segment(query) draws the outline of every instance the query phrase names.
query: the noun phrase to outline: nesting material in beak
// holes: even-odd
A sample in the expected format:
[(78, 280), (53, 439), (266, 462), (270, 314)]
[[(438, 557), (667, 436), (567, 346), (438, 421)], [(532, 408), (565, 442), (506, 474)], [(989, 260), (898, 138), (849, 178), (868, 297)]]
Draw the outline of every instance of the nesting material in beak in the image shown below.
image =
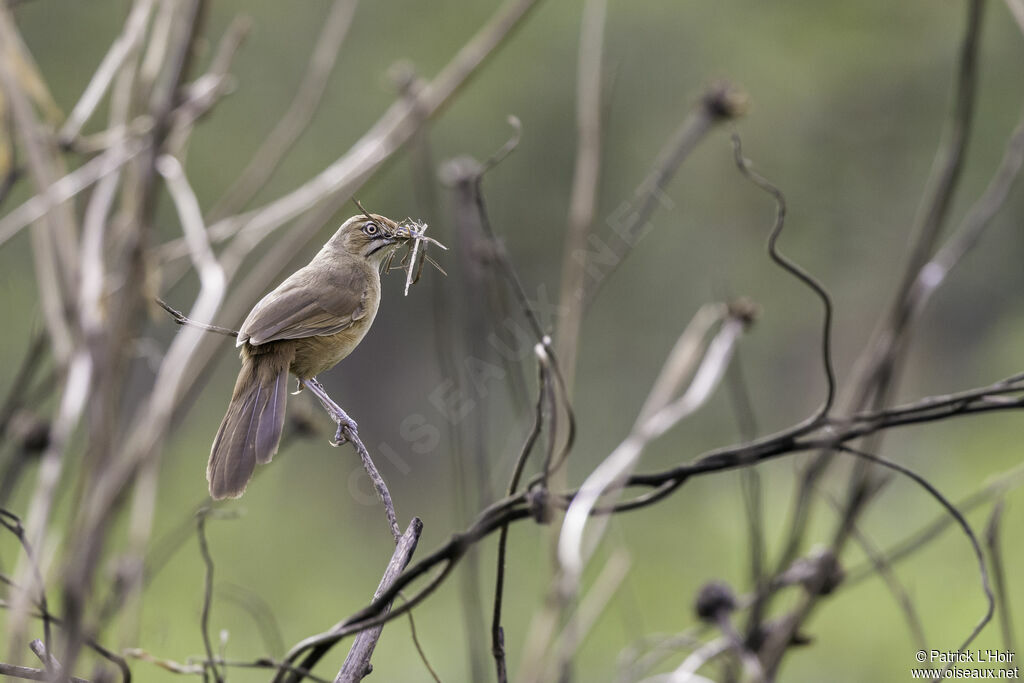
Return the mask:
[(436, 240), (425, 235), (427, 224), (408, 218), (399, 224), (395, 235), (397, 239), (406, 243), (412, 242), (412, 246), (405, 254), (397, 266), (393, 264), (394, 254), (389, 255), (384, 267), (385, 273), (395, 268), (400, 268), (406, 271), (406, 279), (404, 291), (404, 295), (408, 296), (410, 287), (419, 280), (425, 260), (444, 275), (448, 275), (444, 269), (432, 258), (426, 254), (426, 244), (433, 244), (445, 250), (448, 248)]

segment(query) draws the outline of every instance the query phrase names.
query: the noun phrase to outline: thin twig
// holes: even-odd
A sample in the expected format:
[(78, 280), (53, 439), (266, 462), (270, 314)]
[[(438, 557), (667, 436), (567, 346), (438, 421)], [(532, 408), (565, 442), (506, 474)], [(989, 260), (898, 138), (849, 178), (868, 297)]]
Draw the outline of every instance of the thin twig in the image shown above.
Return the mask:
[(754, 170), (750, 161), (743, 155), (742, 144), (739, 135), (734, 133), (732, 137), (735, 162), (740, 172), (760, 189), (772, 196), (776, 205), (776, 218), (768, 239), (768, 254), (773, 261), (809, 288), (821, 300), (823, 311), (820, 354), (826, 382), (826, 395), (817, 411), (804, 422), (810, 428), (822, 422), (827, 416), (833, 405), (836, 389), (836, 383), (831, 349), (832, 333), (833, 305), (830, 295), (821, 283), (797, 264), (778, 251), (777, 243), (785, 224), (786, 210), (785, 198), (780, 189)]
[[(61, 366), (68, 362), (73, 346), (66, 305), (70, 288), (76, 277), (76, 269), (73, 256), (77, 245), (77, 227), (71, 207), (65, 202), (58, 205), (32, 233), (36, 277), (40, 292), (40, 301), (56, 359)], [(35, 111), (17, 76), (11, 70), (14, 60), (0, 59), (0, 84), (15, 125), (20, 134), (26, 159), (26, 166), (38, 192), (43, 192), (65, 174), (54, 141), (37, 119)], [(6, 6), (0, 5), (0, 41), (6, 50), (15, 51), (24, 47), (12, 16)]]
[[(0, 674), (14, 678), (25, 680), (42, 681), (53, 681), (52, 675), (49, 671), (34, 668), (14, 665), (0, 662)], [(72, 676), (67, 678), (72, 683), (91, 683), (86, 679)]]
[(62, 144), (68, 144), (78, 136), (83, 126), (90, 118), (124, 62), (137, 51), (144, 37), (146, 26), (154, 4), (153, 0), (137, 0), (132, 6), (121, 33), (115, 39), (92, 77), (81, 97), (72, 110), (61, 129), (58, 137)]
[[(501, 625), (506, 565), (506, 556), (509, 528), (507, 524), (501, 528), (498, 541), (496, 565), (495, 591), (492, 612), (491, 639), (497, 679), (499, 683), (504, 683), (508, 680), (506, 666), (504, 632)], [(546, 363), (547, 355), (538, 354), (538, 394), (532, 427), (527, 435), (513, 469), (506, 492), (507, 496), (514, 495), (526, 463), (541, 432), (543, 423), (545, 387), (550, 381)]]
[[(897, 606), (903, 614), (912, 638), (919, 649), (927, 649), (928, 642), (920, 616), (910, 595), (896, 574), (889, 557), (878, 548), (858, 526), (854, 526), (851, 533), (853, 538), (867, 557), (870, 564), (872, 573), (880, 577), (892, 595)], [(830, 505), (838, 515), (843, 515), (841, 503), (831, 495), (824, 493)], [(943, 520), (950, 520), (949, 515), (943, 515)]]
[(237, 668), (244, 669), (250, 669), (273, 670), (279, 673), (291, 673), (300, 675), (316, 683), (332, 683), (326, 679), (317, 676), (311, 672), (292, 665), (286, 662), (281, 662), (269, 657), (262, 657), (252, 661), (240, 661), (217, 658), (213, 660), (204, 660), (197, 663), (182, 663), (169, 659), (157, 657), (140, 648), (130, 648), (125, 651), (125, 656), (152, 664), (165, 671), (176, 674), (204, 676), (208, 668), (213, 664), (218, 664), (225, 669)]
[(235, 17), (225, 30), (220, 40), (207, 72), (195, 79), (192, 83), (182, 86), (182, 91), (178, 98), (181, 102), (172, 109), (169, 115), (169, 131), (164, 147), (167, 153), (176, 156), (184, 156), (184, 150), (196, 123), (212, 109), (223, 97), (234, 90), (235, 82), (228, 71), (236, 55), (252, 29), (251, 19), (243, 14)]
[[(423, 648), (418, 636), (412, 611), (407, 612), (410, 628), (410, 636), (420, 658), (431, 677), (435, 683), (442, 683), (440, 678), (429, 661)], [(404, 601), (404, 596), (400, 596), (402, 597)]]
[[(76, 351), (73, 355), (65, 378), (56, 417), (53, 421), (47, 446), (43, 453), (37, 475), (36, 485), (31, 497), (26, 518), (25, 538), (35, 549), (43, 546), (56, 502), (57, 490), (64, 469), (66, 449), (85, 409), (93, 379), (93, 363), (87, 352)], [(27, 612), (26, 594), (15, 598), (8, 625), (9, 641), (15, 651), (24, 646), (23, 639), (25, 625), (24, 617)], [(27, 563), (17, 575), (22, 582), (29, 571), (37, 578), (40, 570), (26, 552)], [(43, 584), (40, 578), (39, 585), (41, 590)]]
[(334, 0), (315, 44), (301, 82), (289, 108), (260, 146), (245, 168), (222, 197), (209, 212), (208, 219), (213, 222), (235, 213), (245, 206), (265, 185), (301, 134), (308, 126), (318, 108), (355, 13), (358, 0)]
[(55, 657), (50, 652), (41, 640), (35, 639), (30, 642), (29, 647), (33, 653), (43, 664), (45, 669), (55, 678), (60, 678), (62, 674), (61, 666)]
[(205, 531), (205, 526), (210, 510), (205, 508), (199, 512), (196, 519), (198, 540), (200, 551), (205, 567), (203, 601), (200, 620), (201, 633), (207, 656), (207, 661), (204, 666), (204, 671), (208, 667), (217, 683), (222, 683), (224, 679), (217, 667), (209, 631), (209, 625), (213, 593), (214, 564), (209, 548)]
[(239, 332), (230, 328), (198, 322), (189, 318), (180, 311), (172, 307), (162, 299), (158, 297), (154, 300), (161, 308), (171, 315), (177, 325), (184, 325), (193, 326), (203, 330), (231, 337), (237, 338)]
[(481, 228), (494, 246), (494, 253), (520, 311), (532, 329), (536, 342), (543, 347), (558, 394), (562, 397), (560, 406), (567, 419), (566, 432), (560, 455), (545, 463), (544, 476), (545, 480), (563, 464), (575, 441), (576, 431), (576, 420), (568, 389), (550, 338), (530, 303), (518, 272), (498, 238), (491, 224), (484, 197), (482, 185), (485, 174), (503, 160), (518, 146), (521, 134), (521, 124), (516, 117), (510, 116), (508, 121), (514, 131), (513, 136), (468, 178), (473, 188), (473, 195)]
[(1015, 640), (1006, 578), (1005, 565), (1000, 537), (1002, 517), (1005, 506), (1005, 498), (1000, 498), (994, 507), (988, 521), (985, 532), (986, 543), (992, 568), (996, 594), (998, 601), (998, 608), (1004, 648), (1008, 651), (1015, 651)]
[(319, 383), (315, 380), (300, 379), (302, 385), (310, 390), (321, 403), (332, 419), (338, 426), (338, 433), (351, 443), (359, 456), (363, 466), (384, 505), (389, 526), (396, 543), (403, 535), (399, 527), (391, 496), (385, 483), (357, 432), (351, 428), (352, 421), (338, 404), (334, 402)]
[[(765, 573), (766, 552), (762, 484), (760, 474), (756, 468), (744, 468), (740, 473), (740, 481), (750, 552), (750, 582), (756, 591), (761, 592), (769, 580)], [(737, 421), (739, 436), (746, 441), (753, 441), (759, 431), (749, 390), (741, 360), (741, 354), (737, 351), (727, 372), (726, 380), (730, 401)], [(756, 600), (750, 611), (747, 630), (749, 638), (756, 632), (761, 622), (760, 602)]]
[[(616, 248), (609, 247), (608, 266), (597, 279), (592, 278), (582, 297), (584, 310), (591, 306), (603, 287), (649, 229), (649, 220), (659, 205), (670, 207), (674, 206), (665, 192), (669, 183), (685, 160), (716, 125), (742, 116), (747, 107), (747, 96), (740, 90), (726, 82), (709, 88), (661, 149), (648, 174), (636, 188), (632, 199), (619, 207), (607, 221), (621, 239), (621, 244)], [(587, 253), (576, 253), (573, 258), (587, 258)]]
[(43, 618), (44, 637), (43, 646), (47, 653), (52, 652), (52, 640), (51, 619), (46, 594), (46, 587), (36, 554), (32, 544), (26, 536), (26, 531), (19, 517), (5, 509), (0, 509), (0, 525), (13, 535), (18, 541), (23, 550), (33, 578), (34, 585), (32, 589), (23, 591), (23, 595), (30, 598), (33, 592), (38, 591), (38, 606)]
[(938, 251), (918, 272), (912, 288), (908, 291), (904, 314), (907, 318), (901, 324), (905, 326), (919, 317), (933, 294), (943, 283), (948, 275), (979, 242), (995, 217), (1004, 206), (1024, 164), (1024, 117), (1022, 117), (1011, 135), (1005, 149), (1003, 158), (981, 197), (970, 207), (962, 222)]
[[(948, 514), (941, 514), (933, 521), (899, 542), (889, 547), (884, 553), (887, 564), (891, 566), (909, 557), (941, 536), (943, 532), (956, 522)], [(1024, 463), (1003, 473), (980, 489), (956, 502), (956, 506), (962, 513), (966, 514), (1024, 484)], [(849, 586), (855, 585), (873, 576), (876, 570), (873, 562), (867, 562), (862, 565), (849, 570), (844, 585)]]
[(13, 377), (10, 388), (0, 406), (0, 437), (4, 436), (11, 420), (23, 404), (23, 394), (32, 381), (38, 369), (44, 360), (47, 347), (45, 334), (37, 331), (33, 333), (32, 337), (26, 349), (25, 355)]
[(602, 613), (625, 579), (631, 566), (630, 556), (624, 550), (615, 550), (595, 579), (591, 587), (581, 600), (553, 646), (556, 668), (547, 680), (570, 680), (572, 659), (583, 643)]
[[(913, 471), (893, 461), (841, 444), (836, 449), (893, 470), (909, 478), (923, 488), (948, 511), (967, 536), (977, 560), (982, 588), (986, 601), (986, 611), (959, 648), (957, 652), (963, 652), (992, 618), (995, 608), (995, 598), (990, 585), (989, 576), (980, 542), (966, 519), (956, 506), (941, 493), (925, 478)], [(946, 668), (951, 667), (952, 661)]]
[[(117, 667), (121, 676), (122, 683), (131, 683), (132, 679), (131, 672), (124, 658), (105, 647), (92, 638), (86, 638), (86, 645), (101, 657), (109, 661)], [(55, 615), (41, 611), (29, 615), (34, 619), (47, 620), (56, 626), (63, 627), (63, 621)], [(0, 573), (0, 582), (20, 592), (25, 592), (23, 588)], [(11, 605), (7, 601), (0, 600), (0, 608), (10, 609)]]
[(585, 3), (581, 20), (576, 83), (576, 111), (577, 145), (569, 212), (562, 261), (559, 301), (565, 313), (558, 321), (555, 350), (561, 360), (567, 391), (571, 397), (573, 389), (585, 290), (586, 259), (579, 256), (586, 253), (587, 238), (592, 228), (598, 202), (598, 191), (601, 175), (601, 126), (604, 28), (607, 11), (607, 0), (589, 0)]
[[(211, 226), (211, 237), (218, 242), (238, 235), (239, 240), (225, 257), (229, 263), (247, 253), (266, 236), (289, 221), (332, 197), (342, 195), (346, 198), (380, 165), (411, 138), (423, 121), (433, 117), (520, 23), (538, 0), (506, 0), (492, 18), (459, 52), (438, 76), (420, 91), (414, 104), (407, 97), (396, 101), (348, 152), (303, 185), (276, 200), (248, 213), (223, 219)], [(296, 249), (303, 243), (291, 240)]]
[(271, 608), (266, 599), (254, 590), (232, 583), (222, 582), (216, 586), (217, 595), (222, 599), (233, 603), (248, 614), (252, 622), (256, 624), (267, 652), (274, 656), (281, 656), (285, 650), (285, 646), (280, 628)]
[(712, 660), (732, 649), (733, 645), (728, 637), (723, 636), (707, 643), (696, 650), (684, 660), (682, 664), (666, 677), (655, 677), (656, 679), (665, 683), (708, 683), (709, 679), (697, 675), (697, 671)]
[(736, 344), (746, 324), (742, 317), (729, 315), (723, 319), (720, 328), (703, 349), (696, 354), (689, 353), (691, 345), (701, 348), (710, 328), (698, 315), (681, 337), (652, 392), (670, 381), (661, 378), (679, 371), (673, 361), (677, 351), (696, 361), (684, 365), (695, 368), (686, 389), (678, 399), (670, 400), (659, 406), (645, 406), (627, 438), (587, 477), (566, 513), (559, 536), (558, 549), (559, 568), (563, 575), (561, 590), (564, 596), (574, 594), (585, 564), (584, 531), (591, 512), (602, 497), (618, 489), (636, 466), (647, 444), (662, 435), (680, 421), (697, 410), (710, 398), (724, 374)]
[(0, 219), (0, 247), (16, 235), (22, 228), (46, 216), (49, 211), (72, 198), (101, 179), (118, 170), (142, 151), (146, 145), (137, 141), (127, 141), (122, 144), (115, 144), (106, 152), (92, 159), (70, 173), (48, 185), (43, 191), (25, 202)]

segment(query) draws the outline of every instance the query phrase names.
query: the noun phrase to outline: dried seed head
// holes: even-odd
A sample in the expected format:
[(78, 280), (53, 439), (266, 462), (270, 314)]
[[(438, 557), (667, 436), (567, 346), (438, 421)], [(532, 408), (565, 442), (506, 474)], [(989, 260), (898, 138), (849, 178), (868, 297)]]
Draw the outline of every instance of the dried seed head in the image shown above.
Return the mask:
[(698, 593), (694, 607), (697, 617), (704, 621), (715, 621), (719, 616), (734, 611), (737, 605), (735, 596), (730, 586), (724, 582), (715, 580), (703, 585)]

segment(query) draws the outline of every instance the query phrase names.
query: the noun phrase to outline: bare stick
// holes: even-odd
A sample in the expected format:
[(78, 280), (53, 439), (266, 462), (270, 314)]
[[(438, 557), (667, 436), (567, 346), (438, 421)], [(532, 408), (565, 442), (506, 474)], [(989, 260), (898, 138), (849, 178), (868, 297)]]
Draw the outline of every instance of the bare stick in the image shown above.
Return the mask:
[[(40, 681), (53, 681), (53, 676), (49, 671), (33, 668), (8, 664), (0, 662), (0, 674), (14, 678), (25, 680)], [(67, 678), (72, 683), (91, 683), (86, 679), (72, 676)]]
[[(382, 632), (383, 624), (360, 632), (357, 636), (334, 683), (356, 683), (372, 672), (371, 657)], [(399, 537), (396, 548), (374, 595), (375, 599), (390, 587), (408, 564), (415, 550), (423, 528), (422, 520), (414, 517), (406, 531)]]
[(56, 658), (49, 652), (45, 644), (39, 639), (30, 641), (29, 648), (43, 664), (45, 669), (50, 672), (54, 677), (59, 678), (62, 672), (60, 665)]
[[(73, 255), (76, 250), (77, 230), (73, 213), (67, 203), (62, 203), (32, 233), (35, 264), (41, 304), (56, 358), (61, 365), (66, 364), (71, 353), (72, 339), (66, 312), (69, 283), (75, 281), (76, 269)], [(26, 159), (26, 164), (38, 192), (43, 192), (64, 174), (53, 140), (37, 119), (30, 101), (7, 59), (0, 59), (0, 85), (23, 143)], [(21, 37), (7, 7), (0, 4), (0, 41), (6, 49), (15, 50), (22, 46)]]
[[(957, 652), (963, 652), (992, 618), (995, 608), (995, 598), (990, 585), (989, 576), (980, 542), (962, 513), (925, 478), (913, 471), (899, 464), (878, 456), (855, 449), (845, 445), (838, 445), (838, 450), (893, 470), (909, 478), (923, 488), (947, 510), (964, 532), (971, 545), (978, 563), (981, 584), (986, 600), (986, 611), (959, 648)], [(952, 661), (946, 668), (952, 667)]]
[(582, 300), (585, 285), (586, 260), (577, 256), (585, 253), (587, 237), (592, 227), (597, 204), (597, 192), (601, 174), (601, 92), (604, 27), (608, 0), (587, 0), (581, 21), (577, 69), (576, 100), (577, 147), (568, 221), (562, 264), (562, 280), (559, 300), (566, 314), (560, 318), (556, 336), (556, 352), (561, 362), (567, 391), (571, 398), (574, 382), (578, 338), (583, 311)]
[[(88, 352), (75, 352), (71, 358), (55, 419), (51, 429), (49, 442), (43, 454), (37, 475), (37, 482), (29, 503), (25, 532), (29, 543), (36, 548), (42, 547), (55, 505), (57, 490), (63, 471), (65, 450), (86, 406), (93, 381), (93, 364)], [(22, 640), (28, 606), (27, 593), (15, 597), (11, 618), (8, 623), (9, 641), (14, 651), (25, 644)], [(38, 569), (32, 566), (34, 562), (28, 555), (17, 574), (21, 583), (29, 572), (37, 573)]]
[(218, 658), (213, 662), (208, 659), (194, 664), (191, 659), (186, 664), (170, 659), (158, 657), (140, 648), (128, 648), (125, 652), (125, 656), (149, 663), (167, 672), (184, 675), (201, 676), (205, 675), (207, 668), (213, 663), (218, 664), (226, 669), (232, 668), (273, 670), (279, 673), (292, 673), (303, 676), (316, 683), (332, 683), (306, 670), (296, 667), (285, 662), (281, 662), (269, 657), (261, 657), (253, 661), (237, 661)]
[(205, 523), (210, 510), (204, 509), (197, 514), (197, 533), (200, 551), (205, 566), (204, 585), (204, 594), (200, 622), (202, 637), (207, 656), (207, 665), (217, 683), (221, 683), (224, 679), (216, 666), (213, 648), (209, 633), (209, 622), (212, 603), (214, 564), (210, 553), (205, 530)]
[[(886, 585), (898, 607), (904, 615), (911, 636), (919, 649), (927, 649), (928, 642), (920, 616), (909, 593), (896, 574), (888, 557), (879, 550), (871, 540), (858, 526), (853, 526), (852, 536), (867, 557), (873, 573), (878, 575)], [(838, 500), (830, 495), (825, 495), (831, 506), (839, 515), (843, 514), (842, 507)], [(943, 519), (949, 520), (948, 515), (943, 515)]]
[(274, 656), (280, 656), (285, 650), (283, 638), (278, 622), (269, 603), (256, 591), (234, 583), (222, 581), (217, 588), (219, 597), (223, 600), (227, 600), (246, 612), (257, 626), (266, 651)]
[(428, 672), (431, 676), (435, 683), (442, 683), (439, 677), (433, 667), (430, 663), (422, 646), (418, 637), (414, 619), (411, 611), (407, 613), (410, 627), (410, 635), (416, 650), (420, 658)]
[(13, 418), (18, 411), (24, 404), (24, 394), (26, 387), (30, 386), (38, 370), (44, 361), (46, 348), (46, 338), (44, 333), (37, 331), (33, 335), (26, 351), (25, 355), (12, 379), (9, 391), (0, 403), (0, 437), (5, 436)]
[(656, 395), (662, 385), (676, 383), (665, 377), (691, 371), (693, 375), (685, 392), (677, 400), (668, 395), (659, 406), (645, 406), (627, 438), (587, 477), (566, 513), (558, 541), (558, 559), (563, 578), (560, 590), (564, 597), (576, 593), (587, 555), (584, 546), (584, 531), (592, 511), (602, 496), (618, 489), (635, 467), (647, 444), (660, 436), (682, 419), (691, 414), (706, 402), (720, 382), (745, 323), (738, 317), (725, 317), (719, 330), (704, 349), (704, 341), (713, 325), (722, 318), (722, 312), (695, 316), (693, 323), (684, 331), (656, 383), (651, 395)]
[(132, 143), (117, 144), (108, 151), (92, 159), (77, 169), (49, 185), (40, 193), (25, 202), (0, 219), (0, 247), (27, 225), (42, 218), (53, 208), (68, 200), (89, 187), (97, 181), (116, 171), (142, 151), (144, 145), (136, 141)]
[(1005, 498), (1000, 498), (993, 509), (986, 527), (985, 535), (990, 561), (992, 566), (1004, 647), (1009, 651), (1015, 651), (1015, 642), (1012, 615), (1010, 609), (1005, 567), (1001, 541), (1002, 516), (1005, 508)]
[(754, 170), (750, 161), (743, 154), (741, 139), (738, 134), (733, 134), (734, 160), (741, 173), (756, 186), (774, 199), (776, 206), (776, 218), (768, 239), (767, 251), (770, 257), (776, 264), (801, 282), (816, 295), (821, 302), (823, 308), (820, 352), (826, 384), (826, 395), (817, 411), (805, 420), (805, 424), (810, 428), (825, 419), (832, 407), (836, 391), (836, 384), (831, 347), (833, 308), (831, 297), (819, 281), (778, 250), (777, 243), (784, 227), (787, 208), (784, 195), (780, 189)]
[(162, 309), (169, 313), (178, 325), (184, 325), (193, 326), (203, 330), (231, 337), (237, 338), (239, 332), (230, 328), (194, 321), (185, 315), (180, 311), (172, 307), (159, 297), (154, 300)]
[(286, 195), (249, 213), (219, 221), (210, 228), (214, 240), (223, 240), (238, 234), (240, 240), (230, 258), (240, 257), (271, 232), (330, 197), (350, 192), (402, 145), (406, 143), (425, 120), (435, 115), (485, 60), (521, 22), (538, 0), (507, 0), (491, 19), (459, 52), (438, 76), (421, 90), (413, 102), (407, 97), (397, 100), (349, 151), (316, 176)]
[[(310, 671), (345, 634), (365, 630), (362, 629), (351, 630), (352, 620), (348, 619), (337, 624), (327, 632), (304, 640), (302, 644), (293, 648), (284, 661), (290, 665), (302, 656), (302, 662), (292, 670), (287, 671), (280, 669), (273, 683), (298, 683), (305, 676), (299, 671)], [(393, 586), (411, 560), (422, 531), (422, 521), (414, 517), (405, 533), (401, 536), (376, 593), (375, 602), (379, 602), (386, 593), (389, 597), (384, 607), (390, 610), (391, 602), (399, 593)], [(415, 603), (407, 601), (399, 609), (389, 613), (395, 616), (410, 611)], [(386, 618), (378, 624), (369, 624), (367, 628), (383, 624)], [(364, 671), (363, 676), (370, 672)]]
[(251, 19), (243, 15), (235, 17), (226, 29), (219, 42), (208, 71), (186, 86), (182, 86), (181, 101), (169, 114), (170, 129), (164, 148), (167, 153), (183, 157), (185, 147), (196, 123), (215, 106), (222, 97), (233, 91), (236, 83), (228, 71), (238, 51), (251, 31)]
[[(941, 514), (936, 519), (887, 549), (884, 554), (886, 563), (891, 566), (909, 557), (941, 536), (945, 530), (952, 526), (955, 522), (948, 514)], [(1024, 465), (1019, 465), (1003, 473), (980, 489), (956, 502), (956, 506), (962, 513), (966, 514), (998, 497), (1024, 484)], [(849, 586), (857, 584), (873, 576), (876, 571), (875, 563), (870, 561), (848, 571), (844, 585)]]
[[(384, 505), (389, 525), (396, 542), (401, 538), (402, 534), (399, 526), (390, 494), (386, 485), (356, 430), (351, 427), (356, 423), (349, 418), (345, 412), (326, 392), (320, 383), (314, 379), (301, 379), (301, 384), (313, 393), (321, 403), (338, 426), (338, 433), (351, 443), (361, 459), (364, 468), (374, 485), (376, 490)], [(338, 445), (341, 440), (336, 438), (334, 445)]]
[(21, 595), (30, 600), (33, 590), (38, 590), (38, 602), (40, 611), (43, 615), (44, 637), (43, 649), (49, 653), (52, 646), (51, 622), (46, 594), (46, 587), (33, 544), (26, 536), (26, 532), (20, 519), (15, 515), (4, 509), (0, 509), (0, 525), (16, 537), (23, 550), (32, 575), (34, 585), (32, 589), (22, 591)]
[(596, 578), (590, 590), (582, 599), (554, 645), (556, 669), (543, 679), (547, 680), (570, 680), (572, 659), (603, 612), (625, 579), (632, 563), (629, 554), (623, 550), (615, 550)]
[[(713, 87), (704, 94), (699, 104), (687, 116), (662, 148), (649, 173), (636, 189), (632, 201), (623, 204), (609, 222), (616, 221), (615, 230), (623, 240), (623, 244), (615, 251), (612, 266), (597, 280), (591, 280), (590, 284), (582, 294), (574, 295), (580, 298), (584, 309), (589, 308), (604, 285), (649, 228), (649, 220), (659, 205), (672, 205), (665, 192), (667, 186), (683, 162), (713, 128), (715, 124), (734, 119), (742, 115), (746, 108), (746, 94), (729, 84), (722, 84)], [(585, 258), (586, 254), (576, 254), (574, 258)]]
[[(507, 675), (504, 631), (501, 627), (506, 564), (507, 541), (510, 528), (506, 525), (501, 528), (498, 542), (496, 566), (495, 592), (492, 613), (491, 637), (492, 649), (498, 683), (507, 683)], [(547, 393), (546, 388), (550, 383), (546, 353), (538, 353), (538, 392), (533, 423), (514, 466), (506, 492), (507, 497), (513, 495), (517, 488), (526, 463), (542, 430), (543, 424), (544, 400)]]
[(941, 285), (952, 270), (980, 241), (984, 233), (1004, 205), (1018, 177), (1024, 162), (1024, 117), (1022, 117), (1008, 142), (1001, 162), (981, 197), (971, 206), (963, 221), (946, 242), (926, 264), (921, 267), (907, 296), (904, 327), (921, 315), (931, 296)]
[[(103, 646), (93, 638), (85, 638), (85, 644), (103, 658), (114, 664), (120, 672), (123, 683), (131, 683), (131, 673), (124, 658)], [(43, 620), (59, 627), (63, 626), (62, 620), (50, 613), (40, 604), (37, 612), (30, 614), (32, 618)], [(0, 582), (18, 592), (25, 592), (24, 588), (4, 575), (0, 573)], [(10, 609), (11, 605), (6, 601), (0, 599), (0, 608)]]
[(652, 683), (656, 680), (660, 683), (710, 683), (710, 680), (697, 674), (702, 667), (722, 654), (731, 650), (733, 645), (728, 637), (723, 636), (704, 645), (687, 657), (680, 666), (675, 669), (670, 675), (663, 677), (659, 676), (646, 679), (647, 683)]
[(92, 115), (125, 60), (135, 53), (144, 37), (146, 25), (153, 8), (154, 0), (137, 0), (132, 6), (121, 33), (114, 41), (93, 75), (83, 94), (72, 110), (60, 131), (59, 138), (65, 144), (77, 137), (82, 127)]
[(223, 196), (209, 212), (209, 220), (214, 221), (235, 213), (246, 205), (265, 185), (295, 142), (309, 124), (318, 108), (336, 61), (338, 53), (351, 25), (358, 0), (335, 0), (324, 23), (300, 85), (288, 110), (267, 137), (242, 172)]

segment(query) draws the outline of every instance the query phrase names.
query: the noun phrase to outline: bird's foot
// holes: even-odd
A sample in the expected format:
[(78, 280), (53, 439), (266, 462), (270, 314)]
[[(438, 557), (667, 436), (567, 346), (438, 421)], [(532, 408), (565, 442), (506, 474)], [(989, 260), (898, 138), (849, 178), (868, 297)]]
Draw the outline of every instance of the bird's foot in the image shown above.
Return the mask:
[(349, 441), (349, 435), (356, 435), (358, 431), (358, 427), (357, 423), (342, 412), (341, 415), (334, 416), (338, 426), (333, 440), (330, 445), (337, 447)]
[(325, 389), (317, 379), (314, 377), (306, 379), (300, 379), (300, 387), (308, 388), (317, 398), (337, 425), (337, 429), (334, 438), (331, 442), (331, 446), (339, 446), (357, 434), (358, 426), (356, 422), (327, 394)]

